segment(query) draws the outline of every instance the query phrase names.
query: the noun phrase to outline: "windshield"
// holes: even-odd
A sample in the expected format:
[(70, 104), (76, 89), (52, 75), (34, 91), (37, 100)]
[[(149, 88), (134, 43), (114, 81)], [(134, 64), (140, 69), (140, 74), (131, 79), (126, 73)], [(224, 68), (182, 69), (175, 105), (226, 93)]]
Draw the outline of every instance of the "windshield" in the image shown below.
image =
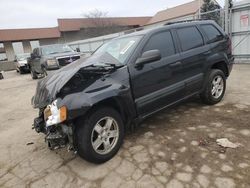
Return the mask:
[(23, 54), (18, 54), (16, 55), (16, 59), (19, 61), (24, 60), (28, 60), (26, 59), (30, 57), (30, 53), (25, 53)]
[(45, 55), (60, 53), (71, 52), (73, 52), (73, 48), (72, 50), (69, 46), (65, 45), (53, 45), (49, 46), (46, 46), (42, 47), (42, 53)]
[(128, 37), (115, 39), (108, 42), (101, 46), (95, 53), (95, 54), (100, 53), (104, 53), (104, 52), (108, 53), (116, 59), (121, 63), (124, 64), (126, 60), (130, 55), (137, 45), (141, 38), (141, 36), (134, 36), (132, 37)]

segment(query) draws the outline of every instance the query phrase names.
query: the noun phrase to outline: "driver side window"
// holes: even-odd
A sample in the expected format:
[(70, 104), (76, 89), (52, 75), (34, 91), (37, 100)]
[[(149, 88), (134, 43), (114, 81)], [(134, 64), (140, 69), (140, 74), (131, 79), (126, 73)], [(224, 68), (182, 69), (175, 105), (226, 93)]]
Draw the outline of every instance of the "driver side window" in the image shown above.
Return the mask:
[(176, 52), (173, 41), (172, 36), (170, 31), (165, 31), (163, 32), (157, 33), (152, 36), (151, 37), (148, 41), (143, 50), (143, 52), (147, 52), (146, 51), (158, 49), (160, 51), (161, 55), (162, 58), (170, 56), (175, 54)]

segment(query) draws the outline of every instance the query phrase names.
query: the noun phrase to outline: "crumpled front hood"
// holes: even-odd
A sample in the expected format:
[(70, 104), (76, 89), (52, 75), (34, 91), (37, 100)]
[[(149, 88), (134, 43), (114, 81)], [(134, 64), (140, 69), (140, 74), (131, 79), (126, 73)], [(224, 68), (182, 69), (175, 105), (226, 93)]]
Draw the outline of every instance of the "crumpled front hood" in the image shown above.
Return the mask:
[(115, 59), (110, 55), (106, 53), (105, 54), (101, 54), (93, 55), (89, 57), (80, 59), (56, 71), (52, 74), (50, 75), (38, 82), (35, 95), (34, 96), (32, 100), (33, 107), (36, 108), (42, 108), (46, 106), (52, 102), (65, 84), (81, 69), (92, 65), (98, 63), (117, 63), (117, 60)]

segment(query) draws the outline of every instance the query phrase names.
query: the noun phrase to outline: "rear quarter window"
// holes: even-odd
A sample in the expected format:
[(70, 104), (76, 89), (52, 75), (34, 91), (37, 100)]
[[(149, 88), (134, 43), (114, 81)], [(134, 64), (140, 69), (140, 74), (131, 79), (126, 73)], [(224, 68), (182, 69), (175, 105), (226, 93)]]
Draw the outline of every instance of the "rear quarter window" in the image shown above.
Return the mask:
[(221, 32), (214, 26), (210, 24), (206, 24), (208, 25), (201, 25), (202, 30), (203, 30), (206, 35), (208, 39), (207, 43), (210, 43), (219, 41), (223, 39), (223, 36)]
[(194, 26), (189, 27), (181, 28), (177, 29), (177, 34), (180, 40), (180, 44), (181, 44), (182, 51), (185, 51), (199, 47), (203, 45), (203, 39), (201, 34), (198, 29)]

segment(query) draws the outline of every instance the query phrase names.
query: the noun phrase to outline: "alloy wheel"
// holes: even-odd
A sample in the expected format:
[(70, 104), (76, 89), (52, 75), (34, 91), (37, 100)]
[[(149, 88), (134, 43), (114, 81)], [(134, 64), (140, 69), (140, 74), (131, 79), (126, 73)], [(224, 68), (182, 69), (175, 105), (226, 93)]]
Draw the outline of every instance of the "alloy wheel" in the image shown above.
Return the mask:
[(114, 148), (117, 143), (119, 136), (119, 127), (115, 119), (111, 117), (105, 117), (103, 118), (97, 122), (93, 129), (91, 136), (91, 143), (94, 150), (96, 152), (103, 155), (108, 154)]
[(218, 75), (216, 76), (215, 76), (212, 82), (212, 86), (211, 93), (214, 98), (217, 99), (220, 97), (221, 97), (222, 94), (224, 89), (224, 81), (222, 77), (223, 76)]

